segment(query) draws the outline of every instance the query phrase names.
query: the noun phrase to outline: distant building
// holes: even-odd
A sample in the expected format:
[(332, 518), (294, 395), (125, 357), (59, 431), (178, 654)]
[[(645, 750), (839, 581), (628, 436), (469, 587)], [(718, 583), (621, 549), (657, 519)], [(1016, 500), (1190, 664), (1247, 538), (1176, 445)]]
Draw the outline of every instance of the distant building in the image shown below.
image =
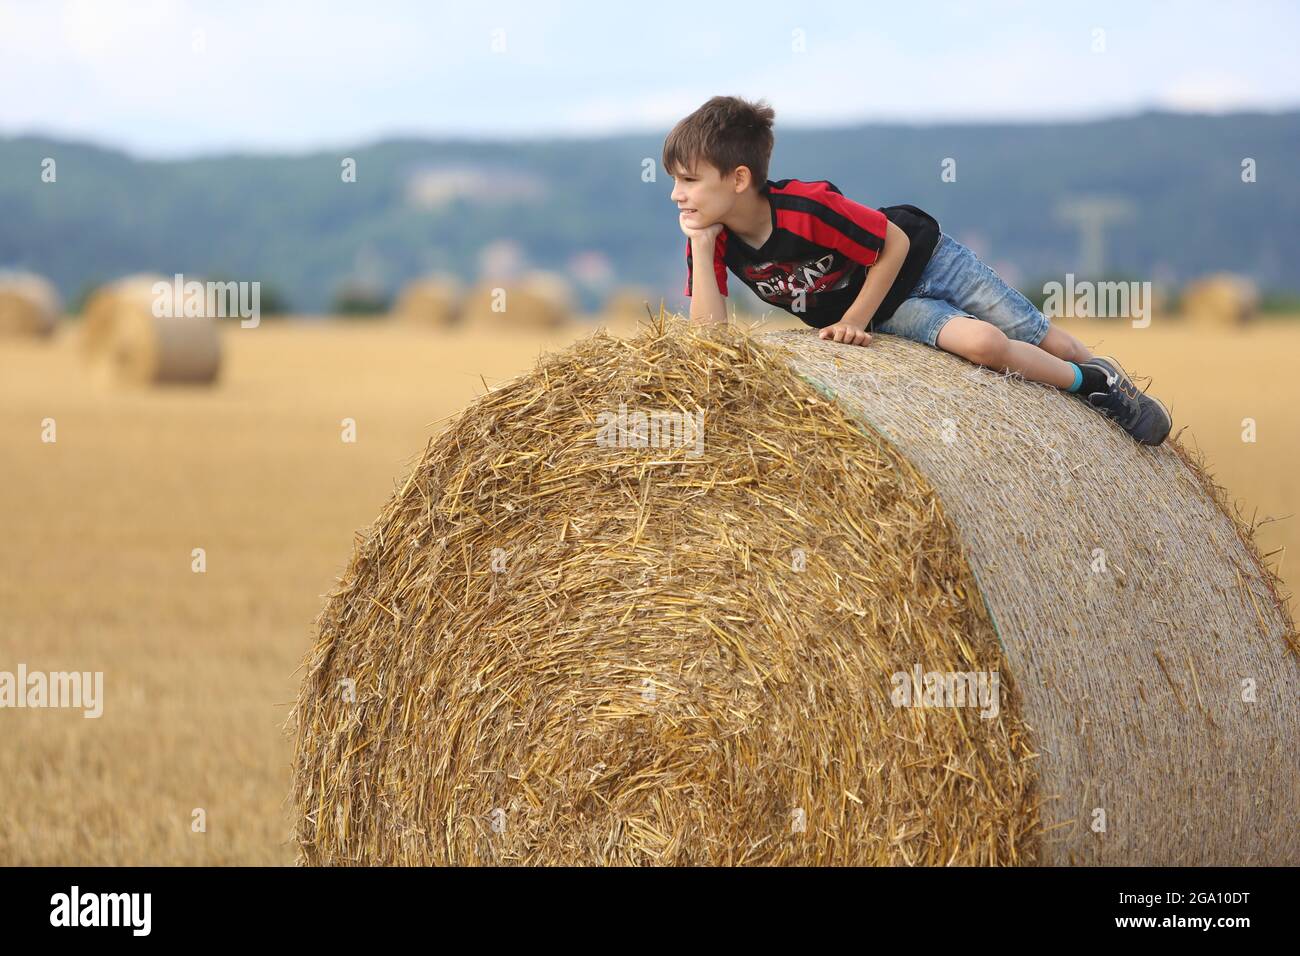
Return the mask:
[(545, 182), (535, 174), (506, 168), (466, 166), (448, 166), (418, 170), (409, 174), (406, 181), (405, 196), (409, 204), (422, 210), (436, 210), (458, 199), (478, 204), (502, 204), (522, 201), (535, 202), (543, 199), (547, 192)]

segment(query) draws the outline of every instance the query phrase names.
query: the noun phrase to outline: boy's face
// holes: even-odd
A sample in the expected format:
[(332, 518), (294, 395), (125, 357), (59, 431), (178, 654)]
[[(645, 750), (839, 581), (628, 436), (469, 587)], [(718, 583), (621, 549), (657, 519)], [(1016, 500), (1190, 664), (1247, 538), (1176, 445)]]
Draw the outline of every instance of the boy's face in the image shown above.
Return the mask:
[(733, 207), (738, 193), (737, 170), (726, 178), (707, 161), (699, 160), (686, 169), (676, 171), (674, 175), (674, 186), (670, 198), (679, 209), (679, 218), (684, 225), (695, 228), (703, 228), (723, 220)]

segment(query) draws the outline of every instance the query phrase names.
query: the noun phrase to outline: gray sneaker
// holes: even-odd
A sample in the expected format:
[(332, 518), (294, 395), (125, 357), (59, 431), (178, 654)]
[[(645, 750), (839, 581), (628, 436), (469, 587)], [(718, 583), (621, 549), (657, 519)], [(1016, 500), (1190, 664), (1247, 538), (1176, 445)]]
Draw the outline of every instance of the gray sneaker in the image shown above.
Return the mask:
[(1172, 419), (1166, 407), (1157, 399), (1140, 392), (1117, 361), (1107, 356), (1100, 356), (1082, 363), (1099, 369), (1106, 375), (1108, 391), (1088, 394), (1087, 401), (1100, 412), (1114, 420), (1139, 442), (1148, 445), (1159, 445), (1166, 439), (1172, 426)]

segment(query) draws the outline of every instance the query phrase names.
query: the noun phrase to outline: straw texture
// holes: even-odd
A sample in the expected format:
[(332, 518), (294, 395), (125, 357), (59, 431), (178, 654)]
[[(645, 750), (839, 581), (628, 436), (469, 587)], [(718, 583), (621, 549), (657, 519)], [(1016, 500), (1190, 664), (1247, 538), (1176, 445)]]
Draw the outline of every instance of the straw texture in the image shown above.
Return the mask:
[[(1022, 693), (1024, 719), (1034, 728), (1043, 805), (1043, 862), (1115, 865), (1300, 864), (1300, 674), (1290, 613), (1280, 595), (1281, 583), (1261, 559), (1252, 534), (1194, 454), (1173, 440), (1157, 448), (1142, 447), (1073, 396), (1012, 376), (1002, 376), (921, 344), (883, 335), (868, 348), (844, 349), (800, 331), (761, 335), (760, 340), (791, 355), (791, 369), (812, 379), (886, 437), (934, 486), (960, 535)], [(1256, 702), (1242, 700), (1246, 681), (1254, 683)], [(1099, 807), (1105, 814), (1105, 833), (1093, 832)]]
[[(580, 863), (677, 864), (1017, 864), (1081, 862), (1295, 862), (1296, 663), (1277, 598), (1250, 545), (1190, 464), (1169, 447), (1149, 454), (1071, 397), (979, 369), (937, 351), (880, 335), (869, 349), (839, 347), (808, 333), (748, 334), (665, 319), (628, 341), (598, 332), (478, 400), (431, 442), (358, 547), (324, 608), (291, 725), (296, 734), (293, 794), (303, 864)], [(1125, 593), (1177, 588), (1140, 563), (1130, 528), (1099, 524), (1112, 576), (1090, 582), (1056, 548), (1062, 524), (1093, 542), (1093, 513), (1125, 499), (1160, 509), (1166, 560), (1193, 548), (1217, 585), (1239, 566), (1244, 583), (1231, 593), (1198, 584), (1157, 630), (1112, 593), (1122, 565)], [(996, 714), (966, 706), (897, 706), (897, 675), (914, 671), (1000, 675)], [(601, 423), (624, 410), (701, 412), (703, 446), (609, 447)], [(1059, 495), (1055, 477), (1105, 447), (1122, 463), (1159, 458), (1172, 482), (1128, 490), (1075, 471)], [(1224, 700), (1231, 680), (1255, 676), (1260, 690), (1251, 710)], [(1059, 825), (1105, 806), (1108, 832)], [(1217, 621), (1220, 643), (1198, 636)], [(1229, 759), (1253, 768), (1235, 777)]]

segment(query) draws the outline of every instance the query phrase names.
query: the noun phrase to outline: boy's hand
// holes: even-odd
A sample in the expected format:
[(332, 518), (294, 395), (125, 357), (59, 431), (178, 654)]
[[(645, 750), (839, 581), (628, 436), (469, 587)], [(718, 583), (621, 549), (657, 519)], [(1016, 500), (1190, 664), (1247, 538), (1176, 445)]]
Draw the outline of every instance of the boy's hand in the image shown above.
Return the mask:
[(851, 323), (842, 320), (820, 330), (819, 337), (824, 340), (831, 339), (840, 343), (864, 346), (868, 345), (872, 337), (865, 329)]
[(724, 225), (720, 222), (701, 228), (685, 225), (685, 214), (679, 214), (679, 225), (686, 236), (693, 242), (703, 240), (715, 240), (722, 230)]

